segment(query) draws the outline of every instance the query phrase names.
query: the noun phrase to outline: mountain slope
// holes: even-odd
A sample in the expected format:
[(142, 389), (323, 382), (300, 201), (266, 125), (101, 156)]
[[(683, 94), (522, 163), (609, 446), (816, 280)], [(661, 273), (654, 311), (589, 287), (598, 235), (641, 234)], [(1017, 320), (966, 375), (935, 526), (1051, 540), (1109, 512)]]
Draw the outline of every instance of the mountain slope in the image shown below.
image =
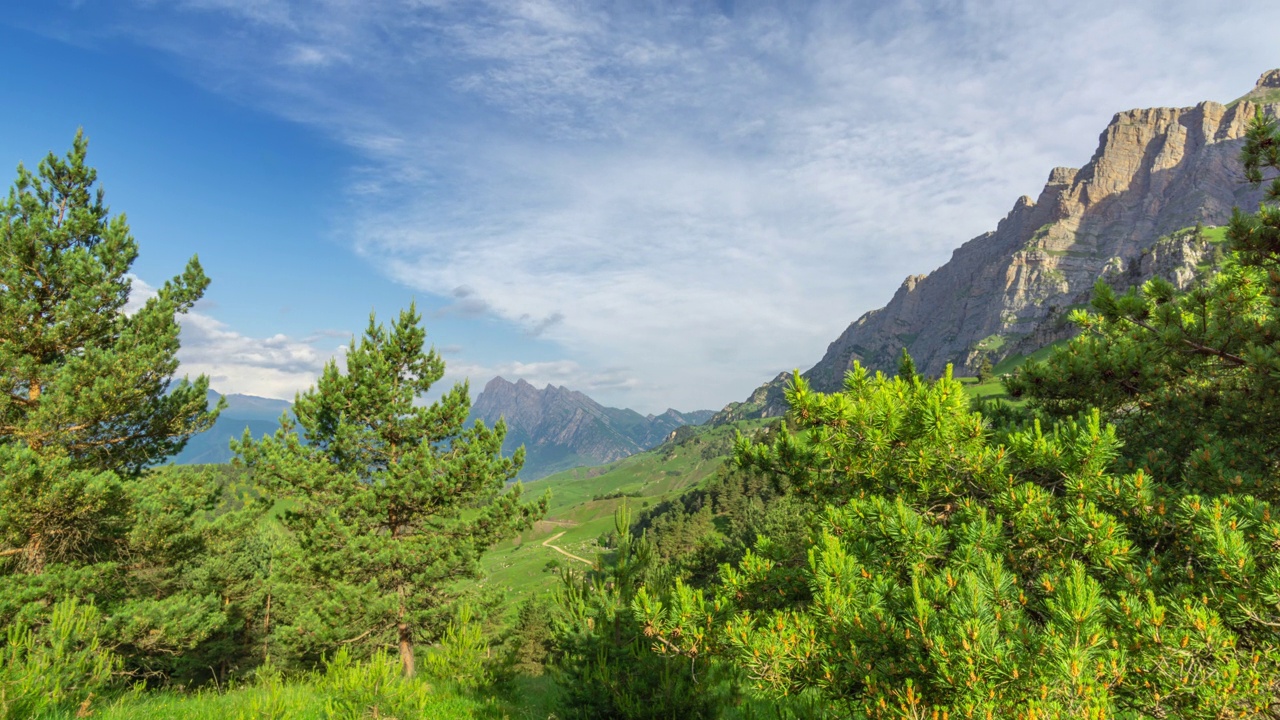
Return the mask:
[[(212, 428), (191, 438), (184, 449), (171, 460), (176, 464), (215, 464), (229, 462), (233, 457), (229, 444), (231, 439), (240, 439), (247, 428), (254, 437), (274, 433), (279, 426), (279, 419), (282, 414), (291, 410), (292, 404), (285, 401), (248, 395), (233, 394), (225, 396), (228, 404), (219, 416)], [(215, 406), (220, 394), (211, 390), (208, 395), (209, 407)]]
[(973, 374), (985, 352), (994, 360), (1031, 351), (1074, 332), (1064, 321), (1067, 309), (1088, 302), (1094, 282), (1101, 276), (1122, 288), (1159, 274), (1185, 288), (1212, 253), (1212, 245), (1184, 228), (1225, 224), (1234, 206), (1253, 208), (1262, 192), (1243, 183), (1238, 157), (1245, 128), (1258, 108), (1251, 97), (1265, 97), (1280, 81), (1280, 72), (1264, 74), (1254, 91), (1229, 107), (1208, 101), (1191, 108), (1157, 108), (1117, 113), (1103, 134), (1093, 158), (1080, 169), (1055, 168), (1037, 199), (1021, 197), (995, 230), (964, 243), (947, 264), (927, 275), (908, 277), (888, 305), (854, 321), (807, 374), (818, 389), (835, 390), (853, 358), (875, 369), (892, 370), (905, 346), (923, 372), (936, 376), (951, 362), (964, 374)]
[(604, 464), (632, 455), (657, 445), (679, 426), (702, 423), (711, 415), (710, 411), (683, 413), (670, 409), (660, 415), (643, 416), (633, 410), (604, 407), (583, 393), (549, 385), (541, 391), (522, 379), (512, 384), (499, 376), (488, 383), (472, 405), (471, 417), (492, 424), (504, 417), (508, 430), (503, 450), (507, 455), (523, 444), (527, 450), (522, 479), (532, 479), (575, 466)]
[[(1280, 111), (1280, 69), (1265, 73), (1251, 92), (1227, 106), (1208, 101), (1189, 108), (1138, 109), (1117, 113), (1101, 135), (1097, 151), (1082, 168), (1054, 168), (1038, 198), (1021, 197), (996, 229), (965, 242), (945, 265), (926, 275), (909, 275), (885, 307), (868, 312), (850, 324), (805, 376), (818, 391), (836, 391), (854, 359), (874, 370), (895, 371), (902, 347), (908, 348), (921, 372), (936, 376), (951, 362), (962, 375), (974, 375), (985, 354), (993, 362), (1027, 353), (1075, 334), (1066, 317), (1070, 309), (1088, 304), (1094, 282), (1101, 277), (1120, 290), (1160, 275), (1184, 289), (1213, 264), (1220, 232), (1197, 230), (1227, 223), (1233, 207), (1255, 208), (1262, 192), (1244, 183), (1238, 157), (1247, 123), (1259, 108), (1274, 118)], [(726, 407), (712, 422), (780, 414), (784, 409), (782, 376), (757, 389), (747, 401)]]

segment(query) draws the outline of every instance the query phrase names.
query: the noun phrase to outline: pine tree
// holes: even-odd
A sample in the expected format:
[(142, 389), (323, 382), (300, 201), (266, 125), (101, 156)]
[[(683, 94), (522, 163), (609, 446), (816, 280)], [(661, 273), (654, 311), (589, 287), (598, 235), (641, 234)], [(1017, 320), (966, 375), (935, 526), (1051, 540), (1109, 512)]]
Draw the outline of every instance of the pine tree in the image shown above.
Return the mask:
[(129, 271), (138, 251), (124, 215), (111, 215), (93, 169), (85, 164), (87, 141), (79, 132), (65, 158), (48, 155), (34, 173), (19, 165), (17, 179), (0, 210), (0, 624), (40, 624), (56, 602), (90, 598), (114, 619), (104, 630), (104, 641), (123, 654), (132, 670), (144, 663), (151, 671), (204, 640), (222, 621), (216, 595), (186, 571), (201, 552), (200, 518), (211, 506), (217, 490), (199, 473), (169, 474), (147, 469), (182, 448), (189, 436), (211, 427), (217, 412), (207, 410), (207, 378), (175, 380), (180, 327), (176, 318), (190, 310), (209, 283), (196, 259), (132, 314), (124, 312), (131, 290)]
[(977, 372), (977, 378), (980, 383), (985, 383), (992, 379), (994, 368), (989, 354), (985, 352), (981, 354), (981, 358)]
[(210, 427), (217, 413), (206, 409), (207, 378), (174, 382), (179, 327), (175, 317), (189, 310), (208, 284), (196, 258), (132, 316), (123, 312), (131, 287), (128, 271), (138, 252), (124, 216), (110, 217), (101, 188), (95, 188), (96, 172), (85, 164), (87, 140), (78, 132), (65, 159), (50, 154), (33, 173), (19, 165), (17, 181), (0, 208), (0, 473), (0, 556), (9, 570), (38, 574), (48, 563), (109, 558), (112, 544), (127, 530), (125, 486), (145, 468), (180, 450), (190, 435)]
[(470, 402), (466, 383), (456, 385), (435, 403), (424, 406), (417, 401), (444, 375), (444, 363), (434, 350), (424, 350), (425, 334), (415, 309), (404, 310), (389, 330), (372, 319), (359, 344), (353, 339), (345, 358), (345, 372), (336, 360), (329, 362), (314, 388), (299, 395), (294, 406), (296, 425), (286, 417), (275, 437), (254, 441), (247, 436), (238, 446), (241, 459), (271, 494), (289, 507), (282, 520), (298, 542), (295, 586), (289, 597), (277, 598), (278, 636), (312, 659), (340, 644), (398, 648), (405, 676), (415, 673), (415, 644), (439, 633), (449, 619), (459, 580), (477, 577), (479, 556), (494, 543), (526, 528), (545, 513), (546, 500), (522, 505), (520, 485), (503, 492), (520, 468), (523, 452), (508, 460), (500, 455), (505, 425), (465, 427)]
[(43, 456), (67, 456), (79, 468), (135, 473), (181, 450), (188, 437), (211, 426), (215, 415), (206, 409), (207, 378), (175, 382), (179, 328), (176, 316), (188, 312), (209, 284), (196, 258), (132, 316), (123, 313), (132, 286), (128, 273), (138, 251), (124, 215), (110, 217), (101, 187), (95, 189), (96, 171), (84, 164), (88, 141), (78, 132), (65, 159), (50, 154), (33, 173), (19, 165), (17, 181), (0, 208), (0, 411), (0, 436), (7, 445), (21, 444)]
[(919, 376), (913, 359), (904, 346), (902, 349), (897, 375), (905, 381), (911, 381)]

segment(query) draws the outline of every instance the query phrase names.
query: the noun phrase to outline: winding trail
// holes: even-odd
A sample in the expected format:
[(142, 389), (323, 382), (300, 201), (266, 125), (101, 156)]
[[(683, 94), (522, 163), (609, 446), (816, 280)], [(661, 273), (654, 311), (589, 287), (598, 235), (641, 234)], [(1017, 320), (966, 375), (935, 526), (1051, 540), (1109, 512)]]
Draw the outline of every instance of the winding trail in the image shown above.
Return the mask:
[(594, 566), (594, 562), (568, 552), (559, 547), (550, 543), (564, 535), (566, 531), (562, 531), (545, 539), (541, 544), (545, 547), (552, 549), (572, 559)]

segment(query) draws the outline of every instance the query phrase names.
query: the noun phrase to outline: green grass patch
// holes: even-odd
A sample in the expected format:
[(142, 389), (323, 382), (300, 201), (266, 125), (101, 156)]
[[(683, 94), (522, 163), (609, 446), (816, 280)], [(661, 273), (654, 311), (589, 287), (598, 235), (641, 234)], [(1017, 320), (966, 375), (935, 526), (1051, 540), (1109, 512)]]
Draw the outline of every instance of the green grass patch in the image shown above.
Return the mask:
[(1226, 242), (1226, 238), (1227, 226), (1205, 227), (1203, 234), (1207, 241), (1214, 244), (1220, 244)]
[(1265, 104), (1280, 103), (1280, 89), (1274, 89), (1265, 91), (1261, 93), (1256, 93), (1252, 92), (1246, 95), (1232, 101), (1225, 106), (1231, 108), (1237, 105), (1241, 102), (1247, 99), (1256, 104)]
[(1020, 406), (1025, 400), (1015, 400), (1007, 394), (1000, 376), (1009, 374), (1028, 361), (1041, 361), (1048, 357), (1055, 347), (1065, 344), (1068, 340), (1064, 339), (1039, 349), (1029, 355), (1017, 354), (1005, 358), (993, 367), (993, 379), (980, 383), (976, 377), (958, 377), (968, 395), (973, 399), (988, 400), (998, 399)]
[(978, 350), (986, 352), (997, 352), (1005, 345), (1006, 341), (1004, 336), (997, 334), (993, 334), (979, 341), (976, 346)]
[[(1017, 354), (1006, 357), (994, 366), (993, 373), (998, 376), (1010, 373), (1028, 361), (1041, 361), (1045, 359), (1052, 353), (1053, 349), (1068, 342), (1067, 339), (1057, 341), (1035, 351), (1029, 355)], [(1067, 309), (1073, 309), (1086, 306), (1080, 305), (1073, 305)]]
[(1001, 380), (997, 379), (991, 380), (980, 384), (977, 377), (960, 377), (956, 379), (962, 383), (966, 392), (971, 398), (984, 400), (993, 399), (1001, 399), (1013, 402), (1012, 398), (1008, 396)]
[(775, 422), (776, 418), (744, 420), (718, 427), (699, 427), (688, 436), (604, 466), (572, 468), (523, 485), (527, 497), (534, 498), (549, 490), (551, 494), (548, 516), (518, 538), (497, 544), (481, 558), (485, 586), (505, 591), (507, 600), (504, 604), (512, 616), (526, 597), (549, 594), (560, 583), (559, 570), (584, 565), (542, 544), (559, 533), (563, 533), (550, 544), (591, 561), (604, 550), (596, 541), (613, 529), (613, 513), (625, 502), (635, 510), (655, 504), (705, 482), (723, 467), (725, 459), (732, 453), (732, 441), (736, 431), (749, 435)]
[(85, 709), (101, 720), (166, 720), (179, 718), (191, 720), (231, 720), (267, 718), (332, 719), (383, 718), (502, 719), (507, 718), (542, 719), (555, 711), (556, 689), (548, 678), (517, 678), (505, 697), (492, 691), (462, 689), (449, 682), (423, 675), (408, 680), (400, 677), (398, 661), (389, 654), (358, 663), (340, 651), (323, 671), (286, 676), (267, 671), (252, 683), (226, 688), (208, 688), (193, 692), (137, 690)]

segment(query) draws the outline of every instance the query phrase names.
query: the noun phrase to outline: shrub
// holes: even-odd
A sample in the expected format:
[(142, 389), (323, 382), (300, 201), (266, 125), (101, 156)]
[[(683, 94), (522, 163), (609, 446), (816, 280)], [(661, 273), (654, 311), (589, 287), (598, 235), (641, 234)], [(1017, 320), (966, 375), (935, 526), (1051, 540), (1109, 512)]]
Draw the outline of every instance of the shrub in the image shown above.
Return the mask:
[(119, 667), (119, 661), (109, 649), (102, 647), (98, 636), (101, 620), (96, 607), (70, 599), (55, 604), (47, 625), (35, 628), (15, 624), (7, 630), (5, 644), (0, 651), (0, 717), (17, 720), (68, 711), (76, 705), (87, 708), (92, 699), (110, 686), (113, 672)]

